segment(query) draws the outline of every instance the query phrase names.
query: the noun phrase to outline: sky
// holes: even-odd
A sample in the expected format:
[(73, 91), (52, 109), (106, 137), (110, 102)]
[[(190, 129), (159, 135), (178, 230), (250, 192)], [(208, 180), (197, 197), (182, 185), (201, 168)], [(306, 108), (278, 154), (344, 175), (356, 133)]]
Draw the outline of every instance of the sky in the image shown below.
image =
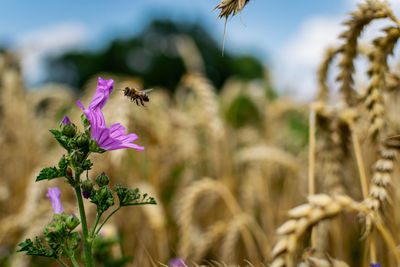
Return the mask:
[[(16, 1), (0, 0), (0, 45), (10, 46), (21, 55), (25, 81), (29, 84), (35, 84), (45, 76), (43, 60), (46, 55), (56, 55), (71, 49), (101, 48), (110, 40), (117, 37), (129, 36), (139, 32), (150, 21), (155, 18), (165, 18), (202, 23), (209, 29), (216, 40), (222, 43), (224, 21), (216, 19), (218, 12), (211, 10), (220, 2), (216, 0), (117, 0), (110, 1), (100, 0), (95, 1), (91, 0), (83, 1), (79, 0), (59, 1), (42, 0), (38, 1), (22, 0)], [(229, 20), (227, 25), (226, 50), (238, 53), (252, 53), (268, 66), (271, 71), (273, 84), (280, 92), (291, 92), (300, 99), (312, 99), (316, 92), (316, 81), (315, 72), (326, 48), (340, 43), (337, 37), (344, 28), (341, 23), (346, 20), (348, 13), (356, 8), (357, 0), (300, 0), (251, 0), (242, 12), (241, 19), (237, 16)], [(400, 16), (400, 0), (389, 0), (396, 15)], [(383, 24), (378, 24), (371, 27), (376, 33)]]

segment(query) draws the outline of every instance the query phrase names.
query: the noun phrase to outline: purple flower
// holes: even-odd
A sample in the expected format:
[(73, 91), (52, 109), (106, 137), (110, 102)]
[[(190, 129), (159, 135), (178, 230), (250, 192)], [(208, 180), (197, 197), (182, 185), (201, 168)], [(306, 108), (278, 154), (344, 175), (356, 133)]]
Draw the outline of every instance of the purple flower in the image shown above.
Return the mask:
[(181, 258), (174, 258), (170, 260), (168, 264), (168, 267), (186, 267), (188, 266), (185, 260)]
[(82, 192), (83, 197), (86, 199), (88, 199), (90, 197), (91, 193), (92, 192)]
[(98, 82), (98, 86), (94, 96), (89, 105), (87, 110), (80, 101), (77, 101), (77, 105), (81, 108), (91, 124), (91, 138), (97, 141), (99, 147), (106, 150), (114, 150), (124, 148), (133, 148), (141, 151), (145, 148), (132, 143), (139, 138), (135, 134), (126, 134), (126, 129), (121, 124), (117, 123), (107, 127), (105, 121), (104, 116), (101, 110), (106, 103), (113, 88), (113, 80), (104, 80), (99, 77)]
[(51, 200), (52, 204), (54, 213), (58, 214), (62, 214), (63, 212), (63, 208), (61, 204), (60, 197), (60, 191), (57, 187), (53, 188), (48, 187), (48, 193), (45, 195)]
[(71, 124), (71, 122), (68, 116), (65, 116), (63, 120), (62, 121), (63, 125), (70, 124)]
[(380, 263), (372, 263), (371, 262), (370, 267), (381, 267)]

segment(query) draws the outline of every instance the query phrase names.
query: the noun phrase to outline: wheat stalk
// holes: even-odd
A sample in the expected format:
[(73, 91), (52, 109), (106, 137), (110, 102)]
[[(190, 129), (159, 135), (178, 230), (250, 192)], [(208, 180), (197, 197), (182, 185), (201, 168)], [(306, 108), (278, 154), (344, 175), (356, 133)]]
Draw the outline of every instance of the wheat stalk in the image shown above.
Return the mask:
[[(178, 208), (176, 213), (177, 215), (177, 221), (180, 228), (181, 237), (179, 250), (180, 254), (186, 257), (191, 255), (192, 246), (195, 230), (193, 218), (196, 202), (199, 197), (200, 196), (205, 193), (215, 193), (223, 199), (228, 209), (232, 215), (242, 214), (241, 209), (234, 198), (225, 185), (220, 182), (207, 178), (201, 180), (196, 182), (187, 188), (180, 199), (181, 204)], [(240, 230), (243, 241), (244, 241), (247, 253), (250, 257), (253, 260), (257, 259), (256, 252), (256, 246), (247, 227), (241, 227)]]

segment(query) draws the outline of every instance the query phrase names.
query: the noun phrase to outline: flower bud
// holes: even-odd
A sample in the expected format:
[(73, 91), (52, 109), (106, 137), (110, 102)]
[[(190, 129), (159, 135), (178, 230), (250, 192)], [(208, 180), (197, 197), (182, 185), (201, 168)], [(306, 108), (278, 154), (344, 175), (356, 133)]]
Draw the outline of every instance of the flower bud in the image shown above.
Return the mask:
[(76, 140), (76, 143), (78, 147), (82, 148), (87, 146), (89, 142), (89, 140), (87, 136), (85, 136), (87, 135), (82, 133), (80, 134), (79, 134)]
[(82, 194), (84, 197), (84, 198), (88, 199), (90, 196), (94, 186), (94, 184), (91, 180), (87, 179), (88, 180), (83, 181), (81, 186), (82, 190)]
[(62, 134), (68, 137), (73, 137), (75, 136), (77, 131), (77, 127), (72, 123), (67, 123), (64, 125), (62, 125), (61, 130), (62, 130)]
[(76, 228), (79, 224), (80, 222), (78, 218), (76, 216), (72, 215), (70, 216), (68, 216), (65, 222), (66, 222), (66, 227), (67, 225), (68, 229), (72, 230)]
[(105, 172), (102, 172), (101, 174), (97, 176), (96, 180), (96, 184), (97, 183), (99, 187), (105, 186), (109, 184), (109, 179), (107, 175), (106, 176)]
[(76, 167), (80, 165), (83, 158), (83, 154), (76, 150), (77, 151), (73, 151), (70, 156), (70, 161), (73, 167)]
[(89, 142), (89, 151), (91, 152), (95, 152), (99, 150), (98, 144), (96, 140), (91, 139)]

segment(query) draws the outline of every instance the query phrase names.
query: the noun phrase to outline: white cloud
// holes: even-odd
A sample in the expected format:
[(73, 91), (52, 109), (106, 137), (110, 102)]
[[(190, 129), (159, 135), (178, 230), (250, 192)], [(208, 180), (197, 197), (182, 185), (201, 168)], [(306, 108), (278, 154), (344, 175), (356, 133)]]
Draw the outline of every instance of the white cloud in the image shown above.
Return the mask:
[(83, 25), (75, 22), (65, 22), (60, 24), (50, 26), (32, 31), (19, 38), (17, 41), (16, 49), (20, 54), (22, 62), (22, 66), (25, 80), (31, 84), (39, 81), (45, 78), (44, 59), (47, 56), (52, 56), (60, 54), (65, 51), (70, 49), (77, 48), (84, 44), (87, 40), (87, 31)]
[(330, 46), (337, 45), (339, 42), (338, 36), (343, 29), (341, 25), (341, 18), (337, 17), (313, 17), (303, 22), (299, 29), (288, 41), (274, 59), (275, 64), (274, 81), (280, 90), (294, 90), (295, 96), (305, 100), (311, 99), (316, 94), (316, 72), (318, 65), (321, 61), (324, 54), (324, 50)]
[[(348, 17), (347, 13), (355, 9), (358, 2), (363, 2), (363, 0), (347, 0), (348, 8), (339, 16), (316, 16), (306, 19), (300, 26), (297, 32), (291, 37), (288, 40), (274, 59), (275, 65), (273, 75), (275, 83), (281, 91), (289, 91), (301, 100), (310, 100), (315, 97), (317, 90), (317, 78), (316, 73), (319, 65), (323, 59), (325, 49), (330, 46), (336, 46), (340, 44), (339, 34), (346, 29), (342, 24)], [(379, 35), (382, 35), (382, 29), (389, 25), (394, 24), (387, 20), (377, 20), (366, 27), (361, 37), (360, 43), (368, 43), (374, 39)], [(356, 62), (356, 68), (361, 70), (355, 77), (356, 82), (361, 83), (365, 81), (365, 69), (366, 71), (369, 63), (365, 60)], [(399, 13), (400, 9), (400, 0), (389, 1), (395, 13)], [(335, 68), (332, 72), (338, 72)]]

